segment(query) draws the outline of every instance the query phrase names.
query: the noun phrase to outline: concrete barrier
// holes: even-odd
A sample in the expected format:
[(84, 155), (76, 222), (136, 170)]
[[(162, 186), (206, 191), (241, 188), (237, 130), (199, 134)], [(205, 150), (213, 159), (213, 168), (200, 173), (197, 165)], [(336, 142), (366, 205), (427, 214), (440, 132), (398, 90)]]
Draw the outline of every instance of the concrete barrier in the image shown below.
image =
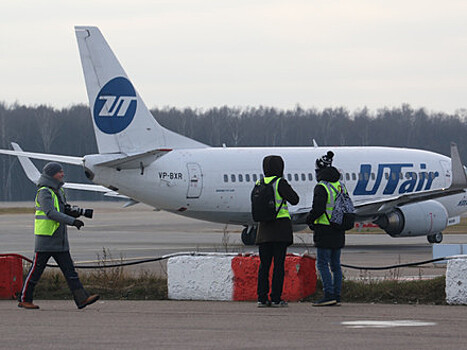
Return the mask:
[[(239, 301), (256, 300), (257, 276), (260, 261), (258, 255), (218, 254), (204, 253), (196, 256), (179, 256), (170, 258), (167, 265), (168, 277), (168, 293), (169, 299), (184, 300), (234, 300)], [(283, 300), (294, 301), (300, 300), (314, 293), (316, 289), (316, 281), (315, 258), (293, 254), (288, 254), (285, 263), (285, 271), (283, 295)], [(272, 265), (271, 267), (270, 280), (272, 277)]]
[(446, 277), (446, 300), (448, 304), (467, 304), (467, 255), (462, 255), (460, 256), (451, 258), (448, 262), (447, 266)]
[[(467, 244), (434, 244), (432, 248), (433, 259), (452, 256), (459, 255), (467, 254)], [(448, 262), (445, 260), (441, 260), (443, 261), (435, 262), (439, 264), (444, 264)]]

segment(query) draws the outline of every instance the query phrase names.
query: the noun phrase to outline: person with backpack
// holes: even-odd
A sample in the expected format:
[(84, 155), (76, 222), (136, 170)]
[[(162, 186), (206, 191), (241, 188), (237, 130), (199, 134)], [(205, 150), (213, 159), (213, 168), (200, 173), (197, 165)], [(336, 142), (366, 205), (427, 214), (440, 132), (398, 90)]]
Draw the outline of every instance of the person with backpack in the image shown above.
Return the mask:
[[(258, 283), (257, 287), (258, 301), (258, 307), (265, 307), (269, 306), (278, 307), (286, 307), (287, 303), (281, 299), (284, 279), (284, 266), (287, 247), (293, 243), (293, 233), (291, 219), (287, 203), (294, 205), (298, 204), (299, 197), (289, 184), (283, 177), (284, 167), (284, 161), (280, 156), (270, 155), (263, 158), (263, 166), (264, 178), (258, 181), (252, 193), (252, 211), (254, 218), (259, 210), (264, 215), (265, 208), (258, 209), (257, 201), (254, 198), (257, 193), (259, 198), (265, 192), (269, 192), (270, 201), (273, 205), (273, 210), (269, 218), (267, 215), (259, 218), (259, 225), (256, 242), (259, 247), (260, 264), (258, 272)], [(270, 289), (269, 282), (269, 273), (272, 261), (274, 259), (274, 264), (270, 297), (268, 297)], [(263, 189), (259, 188), (263, 185)]]
[(324, 296), (321, 300), (314, 302), (312, 306), (323, 306), (340, 305), (341, 297), (342, 272), (340, 262), (341, 250), (345, 245), (345, 229), (340, 225), (334, 224), (330, 220), (338, 192), (346, 191), (345, 186), (339, 182), (340, 173), (332, 164), (333, 152), (328, 151), (326, 155), (316, 160), (316, 178), (318, 182), (314, 189), (312, 209), (307, 217), (307, 223), (314, 232), (313, 238), (317, 251), (317, 267), (320, 274), (323, 286)]

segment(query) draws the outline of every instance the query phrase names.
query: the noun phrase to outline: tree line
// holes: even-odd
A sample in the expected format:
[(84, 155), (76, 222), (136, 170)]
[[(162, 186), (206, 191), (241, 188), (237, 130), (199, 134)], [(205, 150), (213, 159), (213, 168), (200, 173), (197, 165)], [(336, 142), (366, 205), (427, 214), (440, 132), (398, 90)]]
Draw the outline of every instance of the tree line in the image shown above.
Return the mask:
[[(304, 109), (297, 105), (294, 109), (286, 110), (270, 107), (257, 107), (239, 108), (226, 106), (207, 109), (186, 108), (182, 109), (166, 107), (152, 109), (151, 112), (161, 125), (171, 130), (209, 145), (218, 146), (226, 145), (230, 147), (253, 146), (312, 146), (313, 139), (321, 146), (388, 146), (418, 148), (449, 155), (451, 141), (457, 142), (464, 164), (467, 163), (467, 142), (463, 140), (467, 134), (467, 125), (462, 111), (453, 115), (440, 112), (428, 112), (423, 108), (415, 109), (405, 104), (399, 107), (385, 108), (372, 112), (365, 108), (351, 112), (347, 108)], [(58, 109), (46, 106), (7, 105), (0, 102), (0, 149), (11, 149), (10, 142), (16, 142), (26, 151), (76, 156), (97, 153), (97, 147), (94, 135), (89, 108), (84, 105), (74, 105), (68, 108)], [(26, 177), (16, 157), (0, 155), (0, 201), (31, 201), (35, 193), (35, 187)], [(81, 167), (64, 165), (68, 181), (89, 183)], [(104, 197), (100, 194), (69, 190), (68, 198), (72, 200), (98, 200)], [(46, 161), (33, 161), (41, 170)]]

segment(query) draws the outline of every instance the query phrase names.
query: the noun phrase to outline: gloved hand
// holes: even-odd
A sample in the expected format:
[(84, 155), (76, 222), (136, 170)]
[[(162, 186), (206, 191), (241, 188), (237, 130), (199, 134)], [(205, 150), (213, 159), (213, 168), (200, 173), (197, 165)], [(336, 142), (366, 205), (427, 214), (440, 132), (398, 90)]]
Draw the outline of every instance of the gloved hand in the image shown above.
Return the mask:
[(310, 215), (308, 215), (306, 219), (306, 222), (308, 226), (311, 230), (314, 230), (314, 224), (312, 219)]
[(76, 219), (75, 219), (72, 225), (76, 227), (78, 230), (82, 227), (84, 226), (84, 222), (80, 220)]

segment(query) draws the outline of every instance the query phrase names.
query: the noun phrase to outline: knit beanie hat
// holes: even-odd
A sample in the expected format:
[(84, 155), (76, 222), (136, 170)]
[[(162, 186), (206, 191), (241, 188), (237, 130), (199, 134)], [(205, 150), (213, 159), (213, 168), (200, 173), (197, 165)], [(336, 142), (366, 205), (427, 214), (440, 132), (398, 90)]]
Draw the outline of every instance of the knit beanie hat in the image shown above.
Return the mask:
[(50, 162), (46, 164), (43, 169), (42, 174), (52, 177), (63, 169), (61, 165), (59, 163), (55, 162)]
[(315, 163), (317, 171), (318, 169), (322, 169), (333, 166), (332, 165), (332, 162), (334, 154), (332, 151), (328, 151), (327, 154), (318, 159), (317, 158)]

